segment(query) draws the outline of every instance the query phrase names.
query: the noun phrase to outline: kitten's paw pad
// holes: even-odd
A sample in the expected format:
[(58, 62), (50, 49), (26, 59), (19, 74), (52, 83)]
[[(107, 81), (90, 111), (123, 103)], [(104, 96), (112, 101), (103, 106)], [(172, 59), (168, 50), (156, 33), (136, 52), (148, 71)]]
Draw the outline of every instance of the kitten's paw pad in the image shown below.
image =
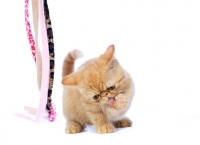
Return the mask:
[(126, 97), (122, 94), (120, 94), (115, 97), (115, 101), (113, 105), (114, 108), (118, 110), (121, 109), (123, 109), (127, 104), (128, 103)]
[(114, 123), (115, 127), (119, 128), (130, 127), (132, 126), (132, 122), (129, 118), (125, 118), (123, 119), (118, 121)]
[(72, 124), (74, 125), (70, 125), (65, 128), (65, 132), (68, 134), (72, 134), (81, 132), (82, 131), (82, 127), (80, 125), (76, 125)]
[(113, 133), (114, 131), (114, 126), (111, 124), (104, 124), (106, 125), (102, 125), (98, 127), (97, 128), (97, 132), (101, 134), (108, 133)]

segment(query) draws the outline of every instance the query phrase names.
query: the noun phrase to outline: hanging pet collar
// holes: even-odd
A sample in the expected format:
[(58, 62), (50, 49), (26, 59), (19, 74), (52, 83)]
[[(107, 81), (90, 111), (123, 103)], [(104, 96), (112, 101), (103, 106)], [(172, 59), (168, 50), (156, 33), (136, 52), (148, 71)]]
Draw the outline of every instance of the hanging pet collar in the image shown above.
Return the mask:
[[(32, 114), (36, 114), (35, 122), (36, 121), (40, 121), (44, 114), (45, 110), (45, 106), (46, 106), (46, 110), (48, 113), (48, 117), (49, 121), (54, 121), (56, 116), (56, 114), (53, 103), (51, 98), (53, 86), (54, 76), (54, 55), (55, 57), (54, 48), (53, 33), (51, 23), (47, 1), (48, 0), (44, 0), (42, 6), (42, 0), (32, 0), (33, 19), (35, 34), (35, 41), (31, 30), (31, 27), (29, 19), (29, 0), (25, 0), (25, 23), (26, 27), (27, 35), (32, 53), (34, 60), (36, 63), (37, 69), (38, 87), (40, 91), (40, 100), (38, 108), (33, 108), (25, 106), (25, 110)], [(42, 39), (42, 56), (38, 47), (38, 21), (40, 17), (40, 23)], [(38, 14), (39, 11), (39, 16)]]

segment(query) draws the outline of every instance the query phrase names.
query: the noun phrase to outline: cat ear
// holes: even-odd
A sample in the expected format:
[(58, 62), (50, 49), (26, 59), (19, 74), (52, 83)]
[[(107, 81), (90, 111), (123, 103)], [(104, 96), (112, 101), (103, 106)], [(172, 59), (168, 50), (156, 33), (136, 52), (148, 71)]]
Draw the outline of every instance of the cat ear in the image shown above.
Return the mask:
[(102, 56), (103, 56), (109, 63), (110, 61), (113, 57), (115, 50), (115, 49), (114, 45), (110, 45), (107, 49)]
[(62, 81), (63, 86), (64, 85), (69, 85), (67, 86), (72, 85), (76, 85), (76, 81), (73, 75), (67, 75), (69, 76), (65, 76)]

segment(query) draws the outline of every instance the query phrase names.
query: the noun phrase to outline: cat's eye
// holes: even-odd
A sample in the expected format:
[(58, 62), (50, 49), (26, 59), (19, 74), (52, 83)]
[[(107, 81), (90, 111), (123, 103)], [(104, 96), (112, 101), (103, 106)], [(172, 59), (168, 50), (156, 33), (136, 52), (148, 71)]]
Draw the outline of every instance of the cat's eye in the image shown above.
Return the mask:
[(94, 96), (93, 97), (94, 100), (98, 100), (100, 96), (99, 94)]
[(112, 86), (106, 89), (109, 90), (114, 90), (115, 89), (115, 85)]

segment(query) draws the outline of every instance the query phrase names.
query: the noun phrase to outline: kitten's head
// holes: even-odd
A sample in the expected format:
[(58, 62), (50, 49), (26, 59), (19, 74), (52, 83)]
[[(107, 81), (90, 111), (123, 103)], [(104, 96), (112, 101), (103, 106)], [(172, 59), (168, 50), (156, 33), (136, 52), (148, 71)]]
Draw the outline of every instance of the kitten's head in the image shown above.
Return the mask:
[(115, 51), (114, 45), (112, 45), (108, 47), (106, 51), (97, 58), (91, 60), (82, 65), (81, 68), (74, 73), (65, 77), (62, 81), (62, 84), (68, 86), (76, 85), (79, 89), (80, 91), (87, 100), (91, 102), (98, 103), (103, 103), (112, 104), (114, 101), (115, 96), (119, 94), (123, 94), (128, 90), (130, 89), (131, 85), (131, 79), (130, 77), (124, 69), (120, 66), (119, 62), (115, 59), (114, 55), (114, 51)]

